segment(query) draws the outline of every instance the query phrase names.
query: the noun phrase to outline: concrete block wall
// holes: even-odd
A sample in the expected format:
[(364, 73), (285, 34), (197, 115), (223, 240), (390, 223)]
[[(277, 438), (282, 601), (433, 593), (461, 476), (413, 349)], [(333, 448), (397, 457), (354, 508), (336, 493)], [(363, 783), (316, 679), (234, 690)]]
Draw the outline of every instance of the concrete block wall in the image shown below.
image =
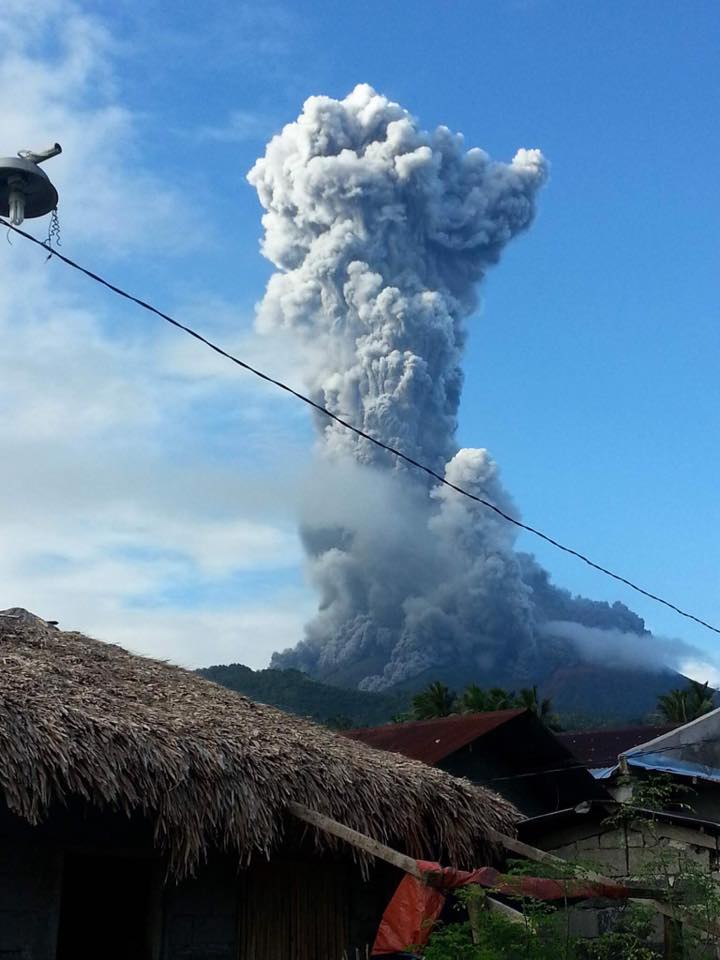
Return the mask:
[(625, 849), (624, 834), (619, 829), (605, 832), (585, 833), (573, 840), (566, 836), (561, 846), (543, 844), (543, 849), (547, 849), (555, 855), (572, 863), (579, 864), (598, 871), (613, 878), (625, 876), (627, 872), (627, 860)]
[(643, 875), (653, 863), (660, 861), (671, 874), (680, 873), (682, 863), (690, 862), (720, 881), (720, 838), (689, 828), (676, 826), (672, 824), (643, 822), (613, 829), (599, 829), (591, 835), (586, 831), (572, 839), (567, 833), (551, 842), (543, 844), (543, 848), (568, 861), (590, 867), (614, 878)]

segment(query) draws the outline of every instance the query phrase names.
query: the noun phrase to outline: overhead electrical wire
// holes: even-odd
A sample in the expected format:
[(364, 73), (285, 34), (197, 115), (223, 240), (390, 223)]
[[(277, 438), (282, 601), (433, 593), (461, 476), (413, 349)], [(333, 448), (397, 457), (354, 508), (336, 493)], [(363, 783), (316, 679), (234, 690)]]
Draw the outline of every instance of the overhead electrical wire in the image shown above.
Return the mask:
[(55, 258), (121, 297), (152, 313), (197, 340), (216, 353), (264, 381), (286, 392), (341, 426), (427, 475), (439, 483), (492, 511), (510, 524), (531, 534), (563, 552), (580, 560), (593, 569), (623, 584), (639, 594), (720, 635), (720, 628), (681, 608), (592, 560), (582, 553), (561, 543), (552, 537), (510, 515), (491, 502), (470, 492), (451, 482), (431, 468), (369, 434), (335, 414), (325, 407), (285, 383), (270, 376), (230, 353), (195, 330), (180, 322), (147, 302), (117, 286), (51, 247), (47, 241), (42, 241), (0, 217), (0, 224), (41, 248)]

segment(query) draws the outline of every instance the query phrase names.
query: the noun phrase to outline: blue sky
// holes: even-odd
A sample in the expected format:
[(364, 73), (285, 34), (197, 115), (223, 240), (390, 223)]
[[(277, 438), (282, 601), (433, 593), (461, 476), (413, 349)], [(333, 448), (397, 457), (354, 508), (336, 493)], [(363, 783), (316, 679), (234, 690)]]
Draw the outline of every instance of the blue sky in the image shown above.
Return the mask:
[[(518, 147), (540, 147), (552, 165), (537, 221), (489, 276), (469, 339), (459, 441), (491, 449), (524, 519), (711, 621), (720, 622), (720, 565), (718, 483), (720, 193), (717, 188), (720, 10), (716, 2), (507, 0), (493, 2), (213, 3), (192, 6), (165, 2), (83, 3), (43, 0), (33, 5), (7, 0), (0, 12), (0, 153), (60, 140), (66, 152), (46, 167), (60, 189), (64, 249), (301, 387), (291, 353), (278, 351), (253, 332), (253, 309), (271, 269), (259, 254), (260, 208), (244, 177), (272, 133), (294, 118), (310, 94), (342, 96), (364, 81), (409, 108), (428, 128), (443, 122), (498, 159), (509, 160)], [(314, 604), (304, 579), (293, 511), (313, 441), (306, 413), (142, 314), (28, 250), (16, 239), (0, 256), (1, 443), (7, 454), (0, 482), (0, 606), (18, 605), (140, 650), (191, 664), (238, 660), (260, 667), (273, 649), (294, 642)], [(541, 545), (525, 539), (561, 585), (596, 598), (625, 600), (659, 633), (697, 644), (715, 661), (716, 637)]]

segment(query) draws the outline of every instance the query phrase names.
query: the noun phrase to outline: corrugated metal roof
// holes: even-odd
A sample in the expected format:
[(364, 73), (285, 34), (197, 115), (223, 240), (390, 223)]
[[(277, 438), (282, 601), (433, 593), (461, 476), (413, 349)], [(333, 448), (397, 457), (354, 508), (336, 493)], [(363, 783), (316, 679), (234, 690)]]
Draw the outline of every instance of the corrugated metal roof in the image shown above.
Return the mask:
[(606, 767), (596, 768), (588, 768), (594, 779), (601, 780), (610, 779), (619, 768), (618, 763)]
[(627, 756), (628, 765), (654, 771), (710, 781), (716, 783), (720, 783), (720, 770), (704, 764), (673, 758), (661, 753), (643, 755), (637, 758), (632, 755)]
[(689, 777), (694, 777), (716, 783), (720, 783), (720, 707), (668, 732), (628, 749), (623, 754), (629, 765)]
[(345, 732), (347, 736), (379, 749), (400, 753), (407, 757), (433, 765), (506, 723), (527, 712), (522, 709), (514, 709), (384, 725), (379, 727), (358, 729)]
[(615, 765), (620, 754), (638, 745), (653, 739), (673, 729), (669, 724), (665, 726), (636, 726), (613, 729), (600, 729), (557, 734), (558, 738), (577, 759), (590, 768), (604, 768)]

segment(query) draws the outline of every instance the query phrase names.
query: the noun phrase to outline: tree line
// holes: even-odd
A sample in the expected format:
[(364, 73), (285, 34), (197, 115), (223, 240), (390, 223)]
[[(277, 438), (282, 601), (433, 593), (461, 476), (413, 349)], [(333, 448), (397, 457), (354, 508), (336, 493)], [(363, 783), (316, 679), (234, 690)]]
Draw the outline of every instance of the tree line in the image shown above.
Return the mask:
[(436, 681), (412, 697), (410, 712), (394, 717), (396, 722), (447, 717), (452, 715), (488, 712), (511, 709), (526, 709), (536, 714), (545, 725), (554, 730), (560, 730), (557, 718), (553, 715), (551, 698), (539, 698), (537, 686), (521, 689), (517, 693), (500, 687), (484, 689), (475, 683), (469, 684), (459, 696), (441, 681)]
[[(540, 698), (536, 685), (521, 689), (517, 693), (500, 687), (485, 689), (474, 683), (469, 684), (459, 695), (439, 680), (431, 683), (412, 698), (410, 711), (393, 716), (394, 722), (440, 718), (456, 715), (512, 709), (526, 709), (532, 712), (551, 730), (558, 731), (562, 729), (552, 707), (551, 697)], [(676, 688), (658, 698), (657, 713), (652, 719), (671, 724), (684, 724), (714, 709), (714, 691), (707, 682), (703, 684), (691, 679), (685, 688)]]

